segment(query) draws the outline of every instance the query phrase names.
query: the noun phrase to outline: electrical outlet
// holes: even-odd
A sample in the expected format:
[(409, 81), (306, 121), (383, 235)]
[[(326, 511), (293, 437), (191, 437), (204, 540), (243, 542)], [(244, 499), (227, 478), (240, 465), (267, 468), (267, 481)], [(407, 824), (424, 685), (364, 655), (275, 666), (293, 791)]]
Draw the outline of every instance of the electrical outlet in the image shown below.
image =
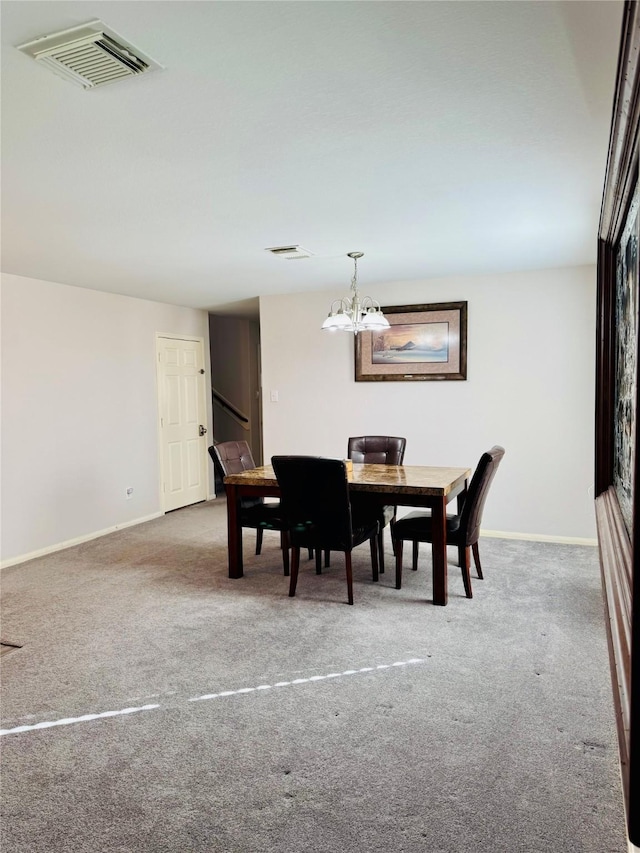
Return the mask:
[(134, 487), (127, 487), (126, 490), (126, 500), (128, 500), (132, 499), (134, 489), (132, 488)]

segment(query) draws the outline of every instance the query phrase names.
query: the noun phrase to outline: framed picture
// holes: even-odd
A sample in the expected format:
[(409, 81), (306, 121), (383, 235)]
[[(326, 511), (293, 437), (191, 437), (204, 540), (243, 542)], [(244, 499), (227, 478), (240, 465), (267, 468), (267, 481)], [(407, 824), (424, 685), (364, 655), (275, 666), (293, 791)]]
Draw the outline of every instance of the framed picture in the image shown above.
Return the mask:
[(640, 384), (638, 380), (640, 277), (640, 192), (638, 188), (640, 107), (640, 3), (625, 2), (608, 158), (598, 234), (596, 362), (595, 507), (614, 704), (618, 734), (619, 753), (629, 841), (640, 846), (640, 716), (640, 417)]
[(380, 331), (362, 332), (355, 337), (355, 381), (414, 381), (437, 380), (465, 380), (467, 376), (467, 301), (419, 305), (382, 307), (382, 311), (391, 327)]

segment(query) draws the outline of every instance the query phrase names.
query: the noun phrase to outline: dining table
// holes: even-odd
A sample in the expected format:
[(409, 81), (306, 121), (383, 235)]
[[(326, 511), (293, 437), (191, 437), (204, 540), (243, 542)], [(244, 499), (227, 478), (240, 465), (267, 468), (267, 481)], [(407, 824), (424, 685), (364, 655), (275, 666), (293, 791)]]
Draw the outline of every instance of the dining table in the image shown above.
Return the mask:
[[(365, 493), (382, 505), (393, 505), (429, 508), (432, 516), (432, 558), (433, 604), (446, 605), (448, 600), (447, 575), (446, 506), (457, 497), (459, 512), (464, 500), (471, 471), (467, 468), (453, 467), (405, 465), (367, 464), (352, 463), (348, 471), (349, 493)], [(241, 578), (243, 574), (243, 539), (240, 521), (240, 500), (245, 497), (280, 497), (277, 478), (271, 465), (266, 465), (226, 476), (224, 482), (227, 500), (228, 544), (228, 578)], [(314, 488), (311, 481), (308, 488)]]

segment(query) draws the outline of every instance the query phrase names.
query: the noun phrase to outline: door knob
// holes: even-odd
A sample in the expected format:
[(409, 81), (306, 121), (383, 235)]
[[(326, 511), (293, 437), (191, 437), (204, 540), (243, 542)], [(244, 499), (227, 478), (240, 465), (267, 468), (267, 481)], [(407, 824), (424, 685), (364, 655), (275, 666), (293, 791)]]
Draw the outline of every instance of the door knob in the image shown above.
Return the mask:
[(201, 425), (199, 425), (199, 434), (200, 436), (204, 436), (207, 432), (207, 428), (205, 426)]

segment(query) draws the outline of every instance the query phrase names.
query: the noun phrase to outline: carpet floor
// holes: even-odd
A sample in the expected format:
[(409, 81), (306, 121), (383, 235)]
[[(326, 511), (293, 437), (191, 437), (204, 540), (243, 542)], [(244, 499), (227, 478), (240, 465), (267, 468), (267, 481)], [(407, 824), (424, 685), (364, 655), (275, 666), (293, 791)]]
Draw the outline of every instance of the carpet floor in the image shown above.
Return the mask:
[(245, 531), (245, 577), (228, 579), (225, 501), (217, 499), (6, 570), (2, 573), (2, 636), (21, 647), (2, 657), (2, 774), (0, 839), (3, 853), (103, 853), (119, 851), (245, 853), (405, 851), (409, 853), (565, 853), (625, 853), (626, 840), (597, 553), (595, 548), (482, 538), (483, 582), (473, 577), (474, 599), (466, 600), (458, 567), (450, 563), (448, 607), (432, 606), (430, 555), (424, 545), (418, 572), (411, 572), (406, 554), (402, 591), (395, 590), (391, 547), (385, 532), (387, 572), (373, 584), (367, 544), (354, 551), (354, 607), (348, 607), (342, 555), (332, 555), (332, 566), (317, 577), (313, 562), (303, 560), (295, 599), (289, 599), (276, 534), (266, 533), (262, 556), (253, 556), (254, 531)]

